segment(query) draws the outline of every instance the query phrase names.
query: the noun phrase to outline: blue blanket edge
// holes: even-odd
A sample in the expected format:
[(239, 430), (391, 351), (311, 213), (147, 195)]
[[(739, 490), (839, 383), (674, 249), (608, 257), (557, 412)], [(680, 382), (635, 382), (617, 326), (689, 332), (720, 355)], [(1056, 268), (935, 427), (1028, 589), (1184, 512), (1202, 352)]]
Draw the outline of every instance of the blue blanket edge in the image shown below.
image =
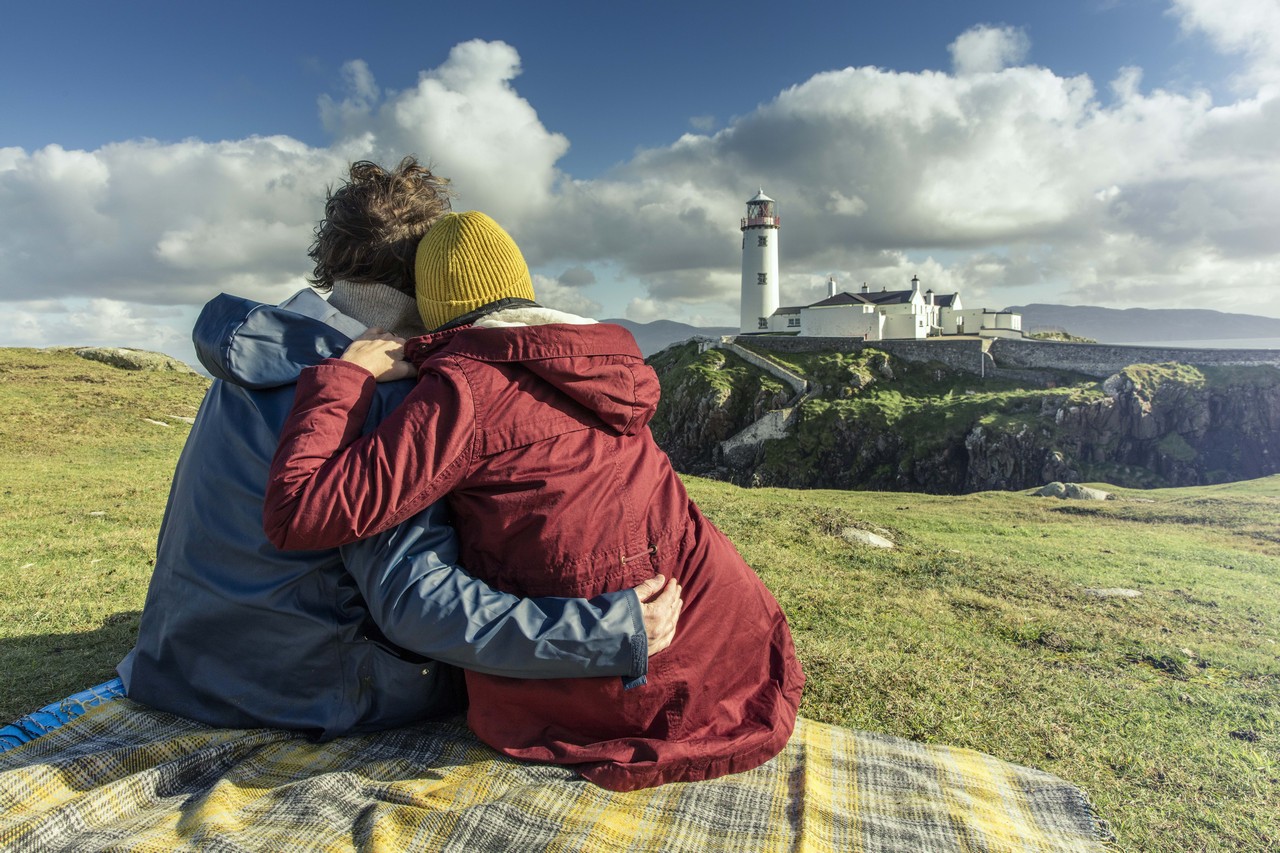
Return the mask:
[(86, 689), (37, 710), (0, 729), (0, 754), (32, 741), (56, 729), (70, 720), (84, 713), (87, 709), (122, 697), (125, 691), (120, 677)]

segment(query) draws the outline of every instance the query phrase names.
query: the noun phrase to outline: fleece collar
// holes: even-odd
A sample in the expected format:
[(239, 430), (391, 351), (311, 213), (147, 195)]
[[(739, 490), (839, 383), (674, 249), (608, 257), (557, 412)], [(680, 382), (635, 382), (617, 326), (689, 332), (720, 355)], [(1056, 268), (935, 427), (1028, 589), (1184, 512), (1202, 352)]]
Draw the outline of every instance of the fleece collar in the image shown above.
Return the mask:
[(408, 341), (405, 348), (406, 359), (420, 366), (427, 358), (437, 355), (457, 356), (492, 362), (530, 361), (577, 356), (618, 356), (643, 362), (643, 357), (630, 333), (622, 327), (535, 305), (507, 309), (488, 315), (471, 325), (433, 333)]
[(529, 304), (504, 309), (490, 313), (476, 320), (473, 325), (478, 328), (497, 328), (554, 324), (585, 325), (597, 324), (596, 320), (583, 317), (533, 304)]

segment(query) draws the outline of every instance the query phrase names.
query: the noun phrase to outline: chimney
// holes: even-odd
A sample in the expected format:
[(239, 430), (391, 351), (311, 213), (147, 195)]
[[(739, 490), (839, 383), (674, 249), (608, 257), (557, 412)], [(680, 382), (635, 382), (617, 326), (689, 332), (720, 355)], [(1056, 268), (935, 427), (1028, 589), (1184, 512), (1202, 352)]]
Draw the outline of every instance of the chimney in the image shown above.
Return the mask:
[(926, 303), (930, 306), (934, 306), (934, 292), (930, 289), (926, 291)]
[(830, 298), (836, 296), (836, 282), (834, 276), (830, 276), (827, 283), (827, 297)]
[(865, 281), (862, 285), (861, 290), (862, 293), (868, 293), (869, 291), (869, 287), (868, 285)]
[(919, 291), (920, 282), (917, 276), (913, 275), (913, 277), (911, 281), (912, 285), (912, 290), (913, 294)]

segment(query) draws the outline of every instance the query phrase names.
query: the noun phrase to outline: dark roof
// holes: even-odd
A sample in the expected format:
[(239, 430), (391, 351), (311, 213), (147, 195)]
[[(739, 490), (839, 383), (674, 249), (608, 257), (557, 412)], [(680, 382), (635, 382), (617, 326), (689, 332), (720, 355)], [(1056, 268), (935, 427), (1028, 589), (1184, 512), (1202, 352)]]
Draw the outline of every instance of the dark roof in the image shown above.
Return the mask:
[(810, 304), (808, 307), (826, 307), (844, 305), (858, 305), (867, 304), (867, 300), (861, 297), (865, 295), (856, 295), (842, 292), (818, 302)]
[(775, 310), (774, 315), (787, 314), (798, 314), (804, 306), (782, 306)]
[[(881, 305), (904, 304), (910, 302), (913, 294), (913, 290), (900, 290), (898, 291), (862, 292), (854, 294), (843, 292), (811, 304), (806, 307), (832, 307), (848, 305)], [(934, 294), (935, 306), (950, 306), (958, 294), (953, 293), (944, 295)], [(779, 309), (778, 313), (782, 313), (784, 309)], [(791, 309), (785, 309), (788, 313)]]
[(910, 302), (913, 294), (913, 290), (902, 290), (898, 291), (891, 291), (869, 292), (858, 294), (863, 300), (872, 304), (882, 305), (887, 304), (904, 304)]

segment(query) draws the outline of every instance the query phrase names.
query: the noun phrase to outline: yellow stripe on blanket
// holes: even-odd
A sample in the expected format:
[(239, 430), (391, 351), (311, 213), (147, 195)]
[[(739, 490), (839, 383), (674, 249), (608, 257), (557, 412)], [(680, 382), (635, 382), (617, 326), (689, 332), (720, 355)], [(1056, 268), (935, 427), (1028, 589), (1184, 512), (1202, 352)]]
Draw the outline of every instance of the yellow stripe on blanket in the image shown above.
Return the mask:
[(863, 733), (802, 719), (784, 753), (756, 770), (720, 779), (627, 793), (608, 792), (578, 778), (572, 768), (516, 762), (487, 749), (460, 723), (425, 724), (316, 744), (282, 731), (213, 729), (120, 699), (97, 706), (50, 733), (0, 755), (0, 849), (67, 852), (101, 848), (141, 851), (226, 849), (338, 851), (467, 851), (504, 850), (605, 851), (930, 851), (1100, 851), (1109, 834), (1080, 790), (1056, 777), (977, 753)]

